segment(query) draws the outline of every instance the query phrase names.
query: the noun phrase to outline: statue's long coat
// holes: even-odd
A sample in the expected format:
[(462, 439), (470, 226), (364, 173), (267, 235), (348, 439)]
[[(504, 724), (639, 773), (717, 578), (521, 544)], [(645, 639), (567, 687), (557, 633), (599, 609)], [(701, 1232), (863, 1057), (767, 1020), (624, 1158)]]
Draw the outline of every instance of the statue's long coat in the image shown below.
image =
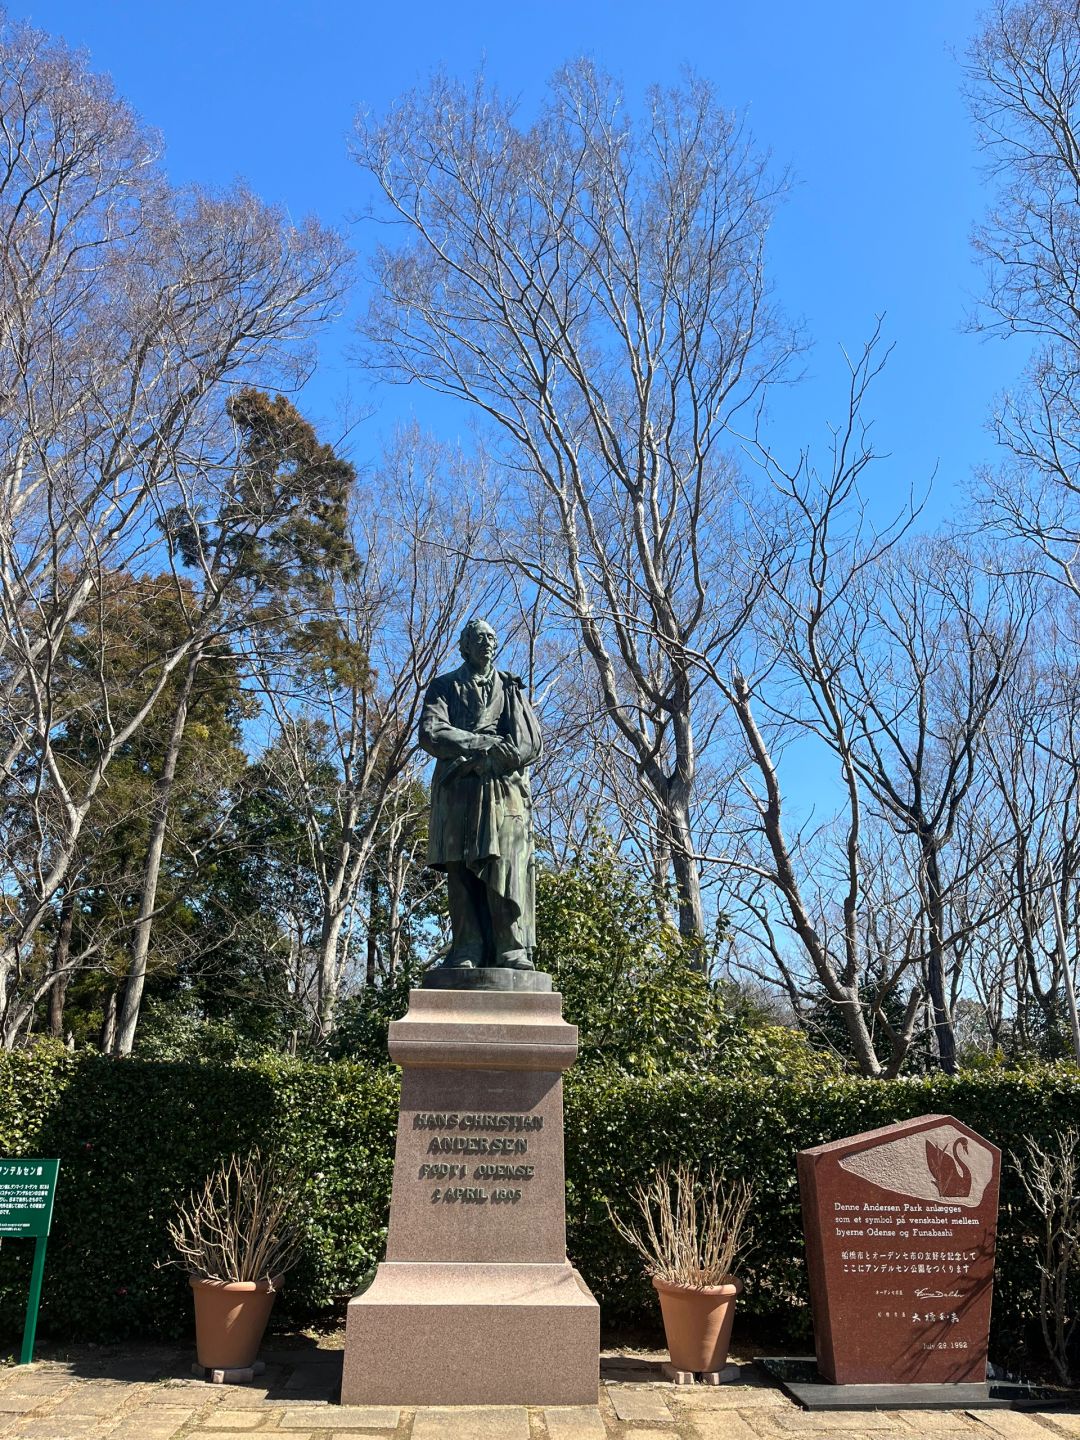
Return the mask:
[[(533, 945), (534, 910), (530, 787), (527, 767), (540, 756), (542, 748), (539, 725), (519, 679), (495, 670), (488, 700), (466, 664), (436, 679), (427, 690), (419, 726), (420, 745), (436, 758), (432, 789), (427, 863), (438, 869), (450, 863), (461, 862), (514, 905), (527, 923), (526, 944)], [(484, 779), (471, 767), (482, 758), (476, 742), (479, 733), (495, 733), (510, 739), (518, 751), (517, 767), (509, 774)]]

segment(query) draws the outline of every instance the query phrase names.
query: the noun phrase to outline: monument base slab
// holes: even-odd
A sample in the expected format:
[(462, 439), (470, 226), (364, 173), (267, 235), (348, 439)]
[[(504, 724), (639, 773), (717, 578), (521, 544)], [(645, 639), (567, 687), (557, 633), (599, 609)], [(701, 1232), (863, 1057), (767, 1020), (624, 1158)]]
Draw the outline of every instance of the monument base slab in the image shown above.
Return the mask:
[(814, 1357), (756, 1358), (756, 1362), (776, 1382), (787, 1396), (808, 1411), (849, 1411), (1010, 1409), (1025, 1392), (1027, 1387), (989, 1382), (857, 1384), (833, 1384), (821, 1376)]
[(517, 1404), (557, 1406), (596, 1405), (598, 1392), (599, 1306), (571, 1264), (489, 1263), (454, 1264), (389, 1261), (380, 1264), (370, 1288), (349, 1303), (341, 1397), (343, 1404), (448, 1405)]

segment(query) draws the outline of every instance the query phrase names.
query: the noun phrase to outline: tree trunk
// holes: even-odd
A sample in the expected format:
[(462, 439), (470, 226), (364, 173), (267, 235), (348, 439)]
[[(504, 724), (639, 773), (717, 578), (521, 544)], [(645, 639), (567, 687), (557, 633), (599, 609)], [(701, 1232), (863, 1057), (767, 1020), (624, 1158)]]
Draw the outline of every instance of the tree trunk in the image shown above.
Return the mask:
[(700, 970), (705, 967), (704, 938), (705, 931), (699, 868), (690, 820), (690, 809), (696, 775), (696, 749), (691, 715), (693, 691), (689, 676), (684, 670), (676, 675), (674, 687), (673, 730), (675, 757), (673, 772), (668, 779), (665, 810), (678, 908), (680, 936), (694, 944), (694, 966)]
[(59, 931), (53, 957), (53, 982), (49, 993), (48, 1012), (49, 1034), (61, 1040), (63, 1034), (63, 1021), (66, 993), (70, 977), (68, 967), (75, 906), (73, 892), (69, 889), (65, 893), (61, 908)]
[(344, 909), (328, 908), (325, 913), (321, 929), (318, 968), (317, 1010), (313, 1037), (317, 1045), (328, 1039), (334, 1028), (338, 995), (338, 973), (337, 962), (340, 934), (344, 921)]
[(365, 983), (371, 987), (376, 982), (378, 948), (376, 931), (378, 882), (375, 867), (372, 866), (368, 879), (368, 909), (366, 943), (366, 960)]
[(114, 987), (109, 993), (105, 1005), (103, 1021), (99, 1042), (101, 1053), (107, 1055), (114, 1053), (117, 1029), (117, 992)]
[(829, 1001), (837, 1008), (848, 1035), (860, 1074), (868, 1078), (881, 1078), (883, 1068), (877, 1056), (860, 997), (855, 957), (847, 957), (848, 979), (843, 979), (812, 923), (804, 902), (784, 832), (780, 786), (775, 767), (753, 711), (751, 692), (743, 677), (736, 677), (731, 700), (764, 788), (764, 802), (760, 804), (761, 825), (773, 860), (774, 875), (770, 877), (788, 911), (793, 929), (802, 944)]
[(927, 958), (927, 984), (932, 1007), (933, 1025), (941, 1068), (948, 1075), (957, 1073), (955, 1037), (951, 1012), (946, 991), (944, 940), (945, 928), (944, 905), (937, 852), (932, 843), (923, 841), (923, 862), (927, 888), (928, 951)]
[(402, 915), (407, 863), (403, 840), (400, 834), (391, 848), (388, 887), (388, 922), (386, 970), (389, 977), (395, 975), (402, 964), (405, 946), (405, 939)]
[(680, 935), (686, 940), (695, 942), (694, 967), (704, 970), (704, 916), (698, 863), (694, 853), (688, 806), (680, 802), (674, 802), (669, 812), (669, 822), (671, 834), (671, 860), (675, 883)]
[(196, 674), (203, 653), (197, 646), (190, 655), (179, 697), (161, 773), (155, 784), (152, 828), (144, 872), (138, 922), (135, 928), (132, 953), (117, 1034), (117, 1050), (120, 1055), (129, 1055), (132, 1051), (144, 987), (170, 802)]

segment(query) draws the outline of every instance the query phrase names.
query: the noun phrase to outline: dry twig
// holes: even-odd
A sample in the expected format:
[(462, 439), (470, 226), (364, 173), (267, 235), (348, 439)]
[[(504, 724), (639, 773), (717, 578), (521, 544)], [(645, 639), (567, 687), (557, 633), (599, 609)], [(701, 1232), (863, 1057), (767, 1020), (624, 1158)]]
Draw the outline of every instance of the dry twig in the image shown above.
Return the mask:
[(263, 1160), (257, 1147), (243, 1158), (234, 1154), (209, 1175), (201, 1190), (193, 1190), (185, 1203), (177, 1206), (177, 1218), (167, 1226), (181, 1264), (195, 1277), (229, 1282), (278, 1280), (296, 1261), (302, 1235), (296, 1213), (298, 1177), (294, 1170), (282, 1170), (273, 1160)]
[(1073, 1127), (1058, 1136), (1056, 1149), (1044, 1150), (1029, 1136), (1022, 1153), (1009, 1156), (1030, 1201), (1042, 1220), (1037, 1266), (1040, 1280), (1040, 1325), (1049, 1354), (1062, 1385), (1072, 1385), (1071, 1342), (1080, 1318), (1080, 1298), (1077, 1294), (1077, 1267), (1080, 1260), (1080, 1133)]
[(655, 1172), (649, 1184), (636, 1186), (632, 1196), (644, 1222), (640, 1229), (623, 1221), (608, 1204), (608, 1213), (619, 1234), (643, 1257), (648, 1275), (671, 1283), (699, 1288), (730, 1282), (736, 1260), (746, 1254), (750, 1237), (747, 1220), (754, 1197), (753, 1187), (743, 1179), (729, 1184), (712, 1169), (701, 1179), (689, 1165), (664, 1166)]

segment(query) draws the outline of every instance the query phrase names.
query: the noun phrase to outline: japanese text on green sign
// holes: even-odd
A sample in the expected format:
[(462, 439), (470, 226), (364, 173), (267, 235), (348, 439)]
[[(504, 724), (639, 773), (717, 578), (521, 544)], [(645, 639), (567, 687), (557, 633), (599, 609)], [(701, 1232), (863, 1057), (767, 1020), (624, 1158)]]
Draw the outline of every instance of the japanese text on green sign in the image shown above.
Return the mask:
[(55, 1159), (22, 1159), (18, 1160), (0, 1160), (0, 1236), (34, 1238), (47, 1236), (50, 1230), (59, 1161)]

